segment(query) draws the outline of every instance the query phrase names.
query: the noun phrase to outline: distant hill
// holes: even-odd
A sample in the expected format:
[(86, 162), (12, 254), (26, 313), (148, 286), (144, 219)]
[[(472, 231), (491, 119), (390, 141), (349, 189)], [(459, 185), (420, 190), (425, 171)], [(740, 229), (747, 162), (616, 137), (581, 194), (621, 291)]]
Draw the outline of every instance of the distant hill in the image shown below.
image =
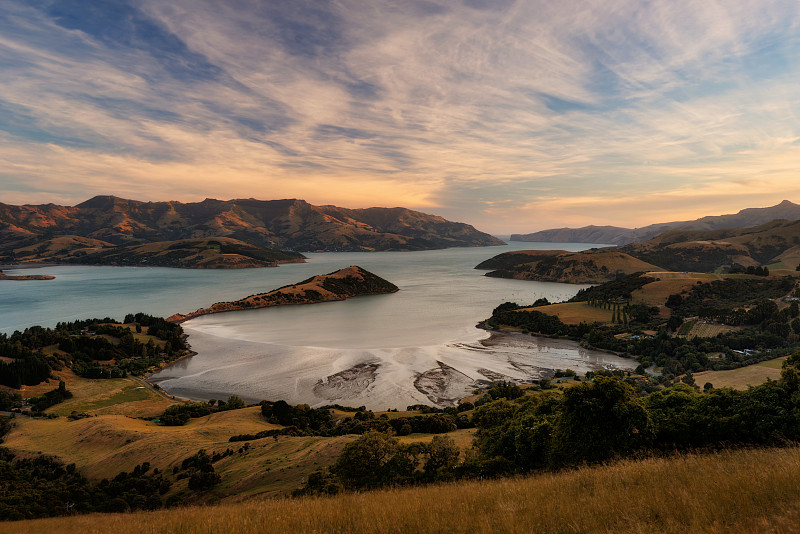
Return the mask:
[(729, 270), (737, 266), (743, 267), (765, 265), (794, 270), (800, 262), (800, 220), (778, 220), (752, 227), (704, 231), (676, 229), (668, 231), (647, 241), (629, 244), (617, 249), (645, 261), (653, 263), (669, 270), (708, 272)]
[(475, 269), (495, 269), (485, 275), (494, 277), (569, 283), (600, 283), (618, 278), (623, 275), (639, 272), (663, 270), (661, 268), (643, 261), (625, 253), (602, 249), (578, 253), (559, 250), (539, 251), (519, 251), (503, 253), (479, 264)]
[(357, 296), (392, 293), (399, 291), (397, 286), (374, 274), (358, 266), (351, 266), (328, 274), (315, 276), (297, 284), (290, 285), (265, 293), (255, 294), (233, 302), (218, 302), (207, 308), (202, 308), (190, 313), (184, 314), (177, 313), (167, 318), (168, 321), (179, 323), (198, 316), (224, 312), (270, 307), (293, 304), (307, 304), (343, 300)]
[[(217, 238), (187, 239), (172, 241), (162, 241), (139, 245), (126, 245), (102, 247), (91, 249), (60, 249), (54, 254), (38, 258), (38, 261), (46, 261), (92, 265), (149, 266), (208, 269), (274, 267), (282, 263), (291, 263), (304, 262), (305, 255), (295, 252), (274, 250), (230, 238), (218, 237)], [(16, 259), (21, 259), (19, 250)]]
[(506, 252), (480, 263), (476, 268), (491, 270), (486, 276), (532, 280), (574, 283), (595, 283), (612, 280), (623, 274), (653, 271), (727, 272), (736, 268), (767, 266), (771, 269), (784, 269), (795, 270), (800, 263), (800, 220), (776, 220), (753, 227), (704, 230), (672, 229), (648, 240), (617, 247), (597, 248), (573, 254), (562, 250), (537, 250)]
[(714, 230), (726, 228), (740, 228), (760, 225), (777, 219), (796, 220), (800, 219), (800, 205), (784, 200), (780, 204), (770, 207), (744, 209), (735, 214), (703, 217), (692, 221), (682, 221), (652, 224), (641, 228), (633, 229), (611, 226), (589, 226), (575, 229), (564, 228), (545, 230), (528, 234), (511, 234), (511, 241), (566, 243), (570, 242), (621, 245), (650, 239), (670, 229), (701, 230)]
[(314, 206), (302, 200), (266, 200), (242, 199), (225, 201), (210, 199), (195, 203), (167, 202), (143, 202), (110, 196), (98, 196), (75, 206), (60, 206), (55, 204), (14, 206), (0, 203), (0, 262), (41, 261), (53, 257), (53, 248), (71, 257), (98, 253), (111, 246), (135, 246), (161, 242), (224, 237), (270, 249), (285, 249), (297, 251), (341, 251), (420, 250), (465, 246), (503, 245), (501, 241), (466, 224), (451, 222), (440, 217), (402, 208), (345, 209), (334, 206)]

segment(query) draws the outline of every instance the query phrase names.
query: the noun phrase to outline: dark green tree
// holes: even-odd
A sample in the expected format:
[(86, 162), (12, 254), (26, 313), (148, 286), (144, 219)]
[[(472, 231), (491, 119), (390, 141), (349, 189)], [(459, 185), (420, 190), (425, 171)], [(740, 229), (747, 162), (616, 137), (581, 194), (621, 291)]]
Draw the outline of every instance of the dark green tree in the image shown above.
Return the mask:
[(624, 455), (649, 444), (653, 437), (653, 425), (648, 413), (633, 387), (616, 377), (598, 376), (591, 383), (585, 382), (565, 390), (553, 438), (552, 456), (554, 463), (561, 465), (603, 461), (618, 455)]

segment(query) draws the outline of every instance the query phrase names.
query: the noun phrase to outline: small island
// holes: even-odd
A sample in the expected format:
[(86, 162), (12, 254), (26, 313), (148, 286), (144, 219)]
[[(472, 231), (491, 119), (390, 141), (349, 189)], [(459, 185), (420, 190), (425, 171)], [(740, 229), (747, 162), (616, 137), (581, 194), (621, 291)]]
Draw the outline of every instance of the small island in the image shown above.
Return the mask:
[(4, 274), (2, 270), (0, 270), (0, 280), (13, 280), (17, 281), (38, 280), (51, 280), (56, 278), (51, 275), (8, 275)]
[(333, 301), (339, 301), (358, 296), (393, 293), (399, 290), (397, 286), (358, 266), (351, 266), (328, 274), (315, 276), (297, 284), (288, 285), (266, 293), (255, 294), (233, 302), (218, 302), (207, 308), (202, 308), (187, 314), (176, 313), (166, 319), (177, 324), (202, 315), (232, 311), (253, 309), (294, 304), (308, 304)]

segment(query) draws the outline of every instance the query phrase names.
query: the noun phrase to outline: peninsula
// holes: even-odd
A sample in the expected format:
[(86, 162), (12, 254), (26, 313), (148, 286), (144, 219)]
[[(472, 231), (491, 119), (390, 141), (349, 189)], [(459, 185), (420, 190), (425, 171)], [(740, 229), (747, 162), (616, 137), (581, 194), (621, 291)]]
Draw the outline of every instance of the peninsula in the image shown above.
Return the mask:
[(0, 269), (0, 280), (13, 280), (17, 281), (38, 280), (51, 280), (55, 278), (54, 276), (50, 275), (6, 275)]
[(233, 302), (218, 302), (207, 308), (202, 308), (187, 314), (178, 313), (168, 317), (167, 321), (178, 323), (203, 315), (232, 311), (252, 309), (294, 304), (308, 304), (333, 301), (339, 301), (358, 296), (393, 293), (399, 290), (397, 286), (358, 266), (351, 266), (328, 274), (315, 276), (297, 284), (288, 285), (266, 293), (255, 294)]
[(593, 248), (582, 252), (569, 252), (562, 250), (524, 250), (501, 253), (477, 265), (476, 269), (490, 270), (485, 276), (529, 280), (570, 283), (602, 283), (638, 272), (674, 271), (680, 272), (727, 273), (733, 274), (757, 268), (786, 275), (800, 272), (800, 220), (778, 219), (752, 227), (709, 230), (690, 230), (678, 229), (668, 230), (651, 239), (616, 247)]

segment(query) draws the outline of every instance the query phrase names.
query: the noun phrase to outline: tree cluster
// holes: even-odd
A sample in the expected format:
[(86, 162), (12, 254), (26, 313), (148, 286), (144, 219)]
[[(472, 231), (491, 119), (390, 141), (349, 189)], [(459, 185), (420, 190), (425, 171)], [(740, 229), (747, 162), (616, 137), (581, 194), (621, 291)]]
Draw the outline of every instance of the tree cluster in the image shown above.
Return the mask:
[(730, 274), (745, 274), (759, 276), (769, 276), (769, 271), (768, 267), (764, 266), (749, 266), (745, 268), (739, 265), (734, 265), (729, 271)]
[(642, 397), (632, 385), (617, 377), (601, 376), (567, 389), (561, 394), (553, 393), (524, 398), (521, 402), (498, 400), (474, 409), (473, 421), (479, 430), (476, 442), (483, 460), (505, 461), (517, 471), (545, 468), (560, 468), (624, 457), (639, 452), (748, 445), (779, 445), (800, 439), (800, 351), (787, 360), (780, 379), (743, 391), (707, 387), (704, 393), (683, 382)]
[(104, 479), (95, 485), (76, 472), (74, 464), (66, 465), (58, 459), (46, 456), (30, 458), (17, 458), (10, 451), (0, 448), (0, 520), (17, 520), (68, 515), (76, 513), (107, 512), (122, 512), (136, 510), (153, 510), (163, 507), (162, 497), (169, 489), (172, 484), (156, 471), (151, 472), (148, 462), (138, 466), (131, 472), (122, 472), (110, 480)]
[(56, 389), (46, 392), (42, 396), (30, 398), (28, 402), (32, 407), (33, 413), (41, 413), (46, 409), (65, 400), (72, 398), (73, 394), (67, 390), (63, 381), (59, 381), (59, 385)]
[(182, 426), (188, 423), (190, 419), (202, 417), (215, 412), (225, 411), (245, 408), (247, 404), (239, 397), (232, 394), (227, 401), (211, 399), (209, 402), (188, 402), (169, 406), (158, 418), (161, 425), (168, 426)]
[(444, 436), (434, 436), (431, 443), (402, 444), (389, 433), (369, 431), (344, 447), (341, 454), (330, 469), (316, 471), (309, 476), (304, 488), (295, 493), (299, 495), (316, 494), (334, 494), (346, 489), (351, 490), (375, 488), (391, 485), (398, 485), (452, 479), (459, 461), (460, 451), (451, 438)]
[[(139, 374), (160, 363), (173, 360), (187, 349), (180, 326), (166, 321), (162, 318), (139, 313), (126, 315), (126, 321), (134, 324), (138, 332), (147, 326), (149, 335), (163, 341), (163, 347), (156, 344), (151, 340), (144, 344), (136, 338), (129, 328), (115, 325), (116, 321), (110, 318), (58, 323), (54, 329), (34, 326), (10, 335), (0, 334), (0, 356), (11, 358), (11, 362), (0, 362), (0, 384), (16, 389), (24, 385), (36, 385), (49, 378), (52, 370), (59, 370), (65, 365), (71, 367), (76, 374), (88, 378), (115, 378), (125, 376), (127, 372)], [(46, 355), (41, 349), (56, 346), (61, 351), (53, 355)], [(115, 366), (101, 365), (97, 362), (108, 362), (114, 360)]]
[(10, 411), (14, 409), (22, 407), (22, 396), (18, 393), (7, 392), (0, 389), (0, 411)]
[[(727, 279), (697, 284), (684, 294), (670, 295), (665, 301), (672, 314), (666, 324), (653, 313), (659, 310), (642, 305), (622, 306), (607, 299), (621, 299), (625, 292), (646, 277), (627, 277), (584, 290), (578, 299), (611, 309), (617, 324), (612, 326), (595, 323), (565, 324), (555, 316), (545, 314), (534, 309), (524, 310), (517, 304), (508, 302), (497, 307), (486, 322), (489, 327), (511, 326), (533, 335), (566, 337), (583, 343), (588, 346), (634, 357), (646, 368), (653, 364), (664, 368), (665, 377), (669, 379), (688, 371), (695, 372), (707, 369), (732, 369), (791, 352), (800, 344), (800, 308), (795, 301), (788, 308), (780, 309), (773, 299), (791, 292), (795, 284), (793, 279)], [(675, 336), (671, 334), (687, 327), (684, 317), (693, 317), (746, 328), (710, 338)], [(657, 336), (643, 335), (642, 330), (658, 330)]]
[(232, 450), (228, 449), (225, 455), (220, 454), (213, 457), (209, 456), (205, 450), (201, 449), (194, 455), (183, 460), (180, 467), (176, 466), (173, 470), (173, 474), (177, 474), (177, 480), (188, 478), (188, 487), (190, 490), (202, 492), (210, 490), (221, 482), (221, 476), (215, 472), (213, 463), (227, 455), (232, 454)]

